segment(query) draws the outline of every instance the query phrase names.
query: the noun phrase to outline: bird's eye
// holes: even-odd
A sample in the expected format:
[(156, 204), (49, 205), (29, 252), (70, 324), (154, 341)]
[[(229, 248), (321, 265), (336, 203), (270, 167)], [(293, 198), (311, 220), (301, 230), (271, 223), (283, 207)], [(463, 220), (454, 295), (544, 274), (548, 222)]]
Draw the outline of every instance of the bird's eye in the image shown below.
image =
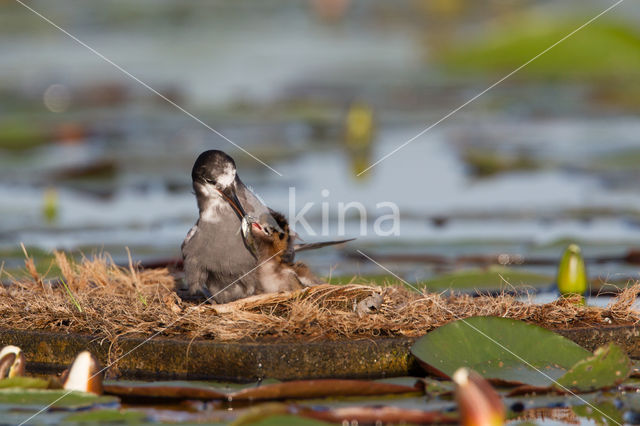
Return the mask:
[(205, 182), (209, 183), (210, 184), (215, 185), (215, 183), (216, 183), (214, 179), (208, 178), (204, 178)]

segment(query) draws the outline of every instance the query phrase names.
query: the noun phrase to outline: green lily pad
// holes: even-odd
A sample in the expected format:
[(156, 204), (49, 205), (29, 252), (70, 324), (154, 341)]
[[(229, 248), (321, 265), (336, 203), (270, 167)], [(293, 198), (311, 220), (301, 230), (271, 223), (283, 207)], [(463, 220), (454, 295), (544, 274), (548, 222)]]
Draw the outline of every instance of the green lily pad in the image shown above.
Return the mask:
[[(517, 74), (516, 78), (582, 78), (587, 79), (598, 78), (627, 77), (636, 75), (640, 67), (640, 56), (637, 51), (640, 46), (640, 34), (637, 29), (627, 24), (604, 20), (597, 20), (585, 31), (581, 31), (530, 63)], [(438, 58), (443, 66), (449, 71), (469, 73), (487, 72), (492, 73), (503, 73), (513, 70), (561, 39), (584, 23), (587, 19), (562, 21), (546, 16), (531, 15), (496, 27), (484, 37), (469, 38)]]
[[(333, 424), (318, 420), (292, 415), (272, 415), (255, 422), (249, 423), (254, 426), (327, 426)], [(246, 423), (235, 423), (238, 425)]]
[(357, 275), (339, 276), (325, 277), (325, 282), (336, 285), (355, 284), (376, 285), (387, 285), (391, 283), (399, 283), (399, 280), (391, 275), (385, 274), (375, 274), (371, 275)]
[(30, 377), (14, 377), (12, 378), (6, 378), (0, 380), (0, 389), (14, 388), (33, 389), (47, 389), (49, 386), (49, 381), (40, 378)]
[(496, 290), (504, 289), (509, 290), (511, 286), (519, 286), (542, 287), (551, 285), (553, 281), (553, 277), (545, 275), (503, 267), (497, 266), (493, 266), (486, 269), (468, 269), (444, 275), (431, 279), (420, 285), (434, 291), (438, 291), (446, 289), (452, 289), (456, 290), (461, 289)]
[(421, 380), (424, 385), (425, 389), (425, 394), (432, 398), (439, 397), (446, 395), (452, 395), (455, 390), (455, 386), (453, 382), (449, 381), (441, 381), (437, 380), (427, 377)]
[(72, 414), (64, 419), (65, 422), (88, 423), (107, 423), (130, 424), (135, 424), (142, 423), (147, 417), (145, 413), (137, 411), (130, 411), (110, 410), (104, 409), (102, 410), (95, 410)]
[(596, 404), (573, 406), (572, 411), (579, 417), (583, 419), (590, 420), (598, 425), (621, 425), (625, 423), (621, 412), (616, 407), (613, 402), (605, 402)]
[(70, 392), (61, 389), (56, 390), (9, 388), (0, 390), (0, 404), (15, 406), (27, 406), (41, 408), (53, 404), (51, 407), (56, 408), (75, 409), (88, 407), (99, 404), (114, 404), (119, 402), (118, 398), (110, 396), (97, 396), (93, 394), (78, 392)]
[(526, 384), (536, 386), (549, 386), (579, 361), (592, 355), (591, 353), (570, 340), (543, 328), (515, 320), (497, 317), (474, 317), (455, 321), (439, 328), (420, 338), (411, 348), (411, 352), (427, 369), (450, 378), (457, 369), (464, 366), (477, 371), (488, 379), (515, 384)]
[(17, 151), (26, 150), (40, 146), (46, 143), (49, 138), (47, 132), (33, 125), (32, 120), (5, 120), (0, 123), (0, 150), (6, 150)]
[(586, 392), (613, 387), (621, 383), (630, 375), (632, 368), (632, 364), (626, 353), (618, 346), (612, 343), (608, 343), (610, 344), (597, 348), (593, 355), (576, 363), (566, 374), (559, 378), (555, 386), (560, 389), (566, 388), (575, 391)]

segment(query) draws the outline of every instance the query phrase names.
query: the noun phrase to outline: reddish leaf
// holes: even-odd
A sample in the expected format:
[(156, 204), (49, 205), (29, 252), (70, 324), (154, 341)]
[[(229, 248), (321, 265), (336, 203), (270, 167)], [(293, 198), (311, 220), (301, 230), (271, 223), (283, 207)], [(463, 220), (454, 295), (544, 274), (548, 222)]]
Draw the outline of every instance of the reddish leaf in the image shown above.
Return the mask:
[(104, 386), (105, 393), (124, 397), (148, 397), (182, 399), (193, 399), (212, 400), (216, 399), (244, 401), (316, 398), (330, 396), (365, 396), (422, 392), (423, 388), (419, 385), (409, 386), (372, 381), (331, 379), (322, 379), (320, 380), (304, 380), (279, 383), (248, 388), (233, 392), (222, 392), (208, 386), (187, 386), (168, 383), (158, 384), (109, 384)]

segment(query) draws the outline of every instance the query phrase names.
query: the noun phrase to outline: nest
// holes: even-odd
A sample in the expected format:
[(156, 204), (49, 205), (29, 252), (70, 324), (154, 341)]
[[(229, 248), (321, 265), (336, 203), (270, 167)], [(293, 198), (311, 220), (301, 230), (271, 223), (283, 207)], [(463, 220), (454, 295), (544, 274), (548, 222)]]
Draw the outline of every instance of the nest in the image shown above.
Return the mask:
[[(114, 341), (125, 335), (145, 336), (156, 335), (229, 341), (262, 339), (272, 337), (301, 340), (419, 336), (453, 320), (475, 316), (499, 316), (521, 320), (551, 329), (616, 324), (636, 324), (640, 318), (640, 313), (632, 309), (640, 284), (636, 284), (625, 289), (605, 308), (579, 305), (576, 299), (564, 298), (542, 305), (520, 300), (508, 295), (472, 297), (468, 295), (419, 293), (398, 284), (384, 286), (323, 284), (295, 292), (261, 295), (223, 305), (201, 304), (184, 301), (177, 295), (175, 279), (166, 268), (142, 269), (130, 263), (129, 267), (119, 267), (106, 255), (74, 261), (57, 251), (54, 257), (62, 276), (57, 284), (51, 285), (39, 275), (32, 260), (26, 259), (26, 278), (11, 278), (11, 283), (0, 290), (0, 314), (6, 328), (26, 330), (36, 329), (67, 333), (83, 333)], [(371, 312), (365, 313), (358, 309), (359, 304), (375, 295), (382, 303)]]

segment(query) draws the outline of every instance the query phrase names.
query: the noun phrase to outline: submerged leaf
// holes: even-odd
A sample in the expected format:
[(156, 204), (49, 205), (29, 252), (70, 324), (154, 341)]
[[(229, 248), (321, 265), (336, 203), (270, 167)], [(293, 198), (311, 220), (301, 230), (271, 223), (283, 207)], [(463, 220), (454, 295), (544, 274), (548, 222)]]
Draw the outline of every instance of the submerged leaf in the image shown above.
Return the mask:
[(537, 386), (550, 386), (553, 380), (560, 377), (577, 362), (592, 354), (570, 340), (543, 328), (520, 321), (497, 317), (473, 317), (467, 319), (455, 321), (432, 331), (418, 340), (411, 348), (413, 355), (431, 372), (449, 377), (460, 367), (466, 367), (477, 371), (485, 378), (513, 384), (527, 384)]
[(618, 346), (610, 342), (608, 345), (600, 347), (595, 351), (593, 356), (584, 359), (576, 363), (565, 375), (558, 379), (555, 385), (558, 389), (564, 390), (566, 388), (574, 391), (585, 392), (612, 387), (621, 383), (629, 376), (632, 368), (631, 362), (626, 353)]

